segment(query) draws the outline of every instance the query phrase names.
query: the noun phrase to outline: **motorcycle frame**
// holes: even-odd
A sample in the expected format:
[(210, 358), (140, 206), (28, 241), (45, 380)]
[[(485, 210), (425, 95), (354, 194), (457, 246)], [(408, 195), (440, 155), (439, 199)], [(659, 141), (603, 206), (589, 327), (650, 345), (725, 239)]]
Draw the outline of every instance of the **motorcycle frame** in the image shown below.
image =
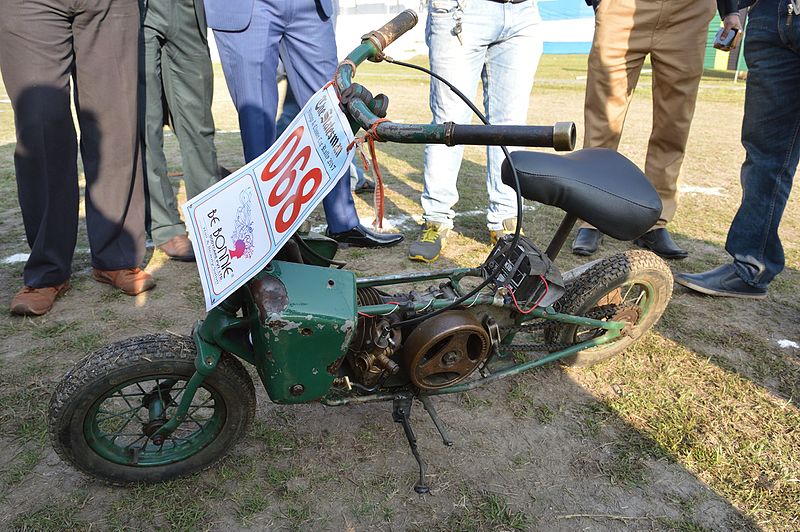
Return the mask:
[[(517, 312), (516, 324), (520, 325), (535, 318), (605, 330), (604, 334), (533, 360), (516, 363), (474, 380), (435, 390), (423, 391), (416, 389), (410, 384), (388, 391), (378, 391), (364, 395), (333, 386), (319, 401), (326, 406), (341, 406), (351, 404), (458, 393), (464, 392), (562, 359), (584, 350), (611, 342), (621, 336), (626, 322), (609, 320), (605, 321), (556, 312), (553, 307), (535, 308), (528, 314), (522, 314), (511, 304), (487, 294), (479, 294), (470, 299), (464, 306), (490, 305)], [(215, 369), (223, 352), (229, 353), (252, 365), (256, 366), (256, 355), (248, 334), (253, 323), (247, 311), (240, 317), (239, 310), (249, 305), (240, 290), (208, 313), (204, 320), (198, 321), (191, 334), (197, 347), (194, 375), (189, 380), (175, 414), (156, 433), (167, 437), (185, 420), (195, 394), (203, 382)], [(466, 277), (481, 278), (478, 268), (456, 268), (424, 273), (408, 273), (358, 279), (356, 283), (357, 288), (376, 287), (437, 280), (449, 280), (459, 296), (467, 292), (459, 284)], [(403, 309), (407, 311), (437, 310), (450, 305), (450, 300), (434, 300), (427, 302), (419, 302)], [(394, 304), (357, 306), (358, 313), (382, 315), (396, 311), (398, 306)], [(500, 340), (502, 345), (510, 345), (515, 333), (510, 333)], [(330, 396), (333, 389), (337, 396)], [(240, 334), (228, 334), (236, 330)], [(564, 275), (574, 274), (574, 270)]]

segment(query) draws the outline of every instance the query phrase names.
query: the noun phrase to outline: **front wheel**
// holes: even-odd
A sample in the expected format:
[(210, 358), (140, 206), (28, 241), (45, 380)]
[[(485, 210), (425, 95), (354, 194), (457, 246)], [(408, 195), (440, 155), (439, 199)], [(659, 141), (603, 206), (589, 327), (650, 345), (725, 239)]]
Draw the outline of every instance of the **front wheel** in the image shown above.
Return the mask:
[[(607, 343), (583, 350), (562, 360), (566, 364), (580, 367), (592, 365), (622, 353), (642, 335), (652, 328), (662, 315), (671, 297), (673, 282), (671, 271), (664, 261), (649, 251), (631, 250), (596, 262), (568, 285), (566, 294), (553, 306), (560, 313), (599, 319), (628, 322), (623, 335)], [(573, 345), (604, 335), (606, 329), (563, 323), (554, 323), (546, 329), (547, 341), (566, 345)]]
[(54, 393), (49, 407), (49, 430), (53, 446), (61, 458), (86, 473), (112, 483), (159, 482), (187, 475), (208, 467), (222, 457), (244, 434), (253, 417), (255, 406), (255, 393), (251, 379), (241, 363), (230, 355), (223, 354), (215, 370), (203, 381), (193, 399), (185, 420), (167, 438), (156, 435), (157, 430), (172, 417), (181, 401), (187, 384), (195, 371), (196, 348), (191, 338), (162, 334), (128, 339), (104, 348), (84, 359), (65, 376)]

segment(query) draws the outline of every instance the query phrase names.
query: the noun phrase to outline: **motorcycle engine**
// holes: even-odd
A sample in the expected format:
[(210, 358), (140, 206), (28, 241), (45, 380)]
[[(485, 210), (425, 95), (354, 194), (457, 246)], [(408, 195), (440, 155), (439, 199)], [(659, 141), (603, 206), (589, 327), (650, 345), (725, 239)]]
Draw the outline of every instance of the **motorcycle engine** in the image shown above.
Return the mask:
[[(400, 345), (402, 336), (399, 329), (391, 327), (392, 320), (398, 320), (399, 318), (376, 316), (369, 316), (360, 314), (355, 335), (348, 351), (346, 357), (353, 371), (356, 381), (367, 387), (374, 386), (382, 374), (395, 375), (400, 369), (397, 363), (391, 358)], [(358, 288), (357, 293), (357, 301), (359, 306), (384, 304), (387, 297), (375, 288)]]
[[(401, 319), (398, 313), (386, 316), (359, 315), (356, 333), (346, 356), (354, 380), (364, 386), (370, 388), (376, 385), (381, 378), (398, 374), (402, 369), (409, 380), (421, 390), (434, 390), (448, 387), (469, 377), (487, 359), (492, 343), (490, 332), (494, 318), (464, 310), (451, 310), (433, 317), (402, 331), (392, 325)], [(374, 288), (359, 288), (357, 292), (358, 306), (388, 304), (425, 303), (437, 299), (454, 299), (457, 295), (446, 282), (438, 287), (433, 287), (424, 292), (413, 291), (406, 294), (389, 295)]]
[[(391, 295), (373, 287), (357, 288), (358, 306), (396, 304), (400, 308), (408, 308), (409, 312), (391, 312), (384, 316), (359, 314), (356, 332), (346, 356), (355, 382), (372, 389), (381, 379), (400, 374), (421, 390), (437, 390), (449, 387), (465, 380), (486, 362), (493, 347), (498, 348), (501, 341), (501, 330), (515, 326), (520, 306), (549, 306), (563, 295), (565, 288), (561, 274), (549, 258), (524, 236), (520, 237), (516, 246), (512, 247), (513, 237), (507, 236), (499, 241), (482, 266), (484, 279), (493, 274), (496, 296), (506, 300), (504, 304), (458, 308), (440, 313), (413, 325), (396, 327), (397, 322), (420, 314), (435, 300), (453, 301), (460, 296), (449, 281), (422, 292), (418, 291)], [(509, 298), (513, 298), (517, 311), (507, 308)]]

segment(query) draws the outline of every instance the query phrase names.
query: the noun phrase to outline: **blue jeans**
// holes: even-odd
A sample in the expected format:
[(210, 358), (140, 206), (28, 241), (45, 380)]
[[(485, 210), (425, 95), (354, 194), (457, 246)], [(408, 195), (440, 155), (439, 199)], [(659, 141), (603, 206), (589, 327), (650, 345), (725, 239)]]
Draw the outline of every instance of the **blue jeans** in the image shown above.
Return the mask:
[(764, 289), (785, 266), (784, 252), (777, 232), (791, 188), (800, 155), (800, 90), (800, 15), (795, 15), (787, 22), (787, 0), (760, 0), (751, 11), (748, 22), (744, 52), (749, 71), (747, 81), (742, 137), (742, 142), (746, 150), (746, 158), (741, 169), (742, 202), (729, 230), (725, 249), (733, 258), (737, 273), (746, 283)]
[[(483, 85), (483, 101), (485, 112), (491, 124), (525, 124), (529, 99), (535, 73), (542, 50), (542, 39), (537, 33), (540, 17), (535, 0), (514, 4), (480, 0), (430, 0), (426, 31), (431, 69), (452, 83), (468, 97), (475, 96), (479, 79)], [(452, 227), (454, 214), (453, 207), (459, 199), (456, 185), (463, 154), (463, 146), (426, 145), (424, 160), (424, 188), (421, 200), (424, 220)], [(487, 217), (489, 229), (501, 229), (503, 220), (516, 217), (516, 196), (514, 190), (502, 183), (500, 169), (504, 156), (500, 147), (488, 147), (486, 183), (489, 199)], [(430, 89), (430, 106), (434, 123), (470, 123), (472, 111), (441, 82), (432, 79)], [(459, 19), (461, 23), (460, 41), (454, 30)]]

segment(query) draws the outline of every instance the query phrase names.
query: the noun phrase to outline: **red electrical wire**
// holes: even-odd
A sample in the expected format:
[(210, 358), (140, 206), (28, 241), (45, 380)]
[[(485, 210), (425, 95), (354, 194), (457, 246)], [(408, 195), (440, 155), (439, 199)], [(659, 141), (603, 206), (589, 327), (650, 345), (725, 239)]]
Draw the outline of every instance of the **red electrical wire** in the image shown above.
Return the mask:
[(509, 293), (511, 294), (512, 300), (517, 310), (524, 315), (528, 314), (537, 308), (546, 295), (549, 289), (549, 286), (544, 276), (540, 275), (540, 279), (544, 284), (545, 288), (544, 292), (541, 297), (537, 300), (531, 308), (524, 310), (520, 307), (516, 299), (514, 292), (509, 288)]

